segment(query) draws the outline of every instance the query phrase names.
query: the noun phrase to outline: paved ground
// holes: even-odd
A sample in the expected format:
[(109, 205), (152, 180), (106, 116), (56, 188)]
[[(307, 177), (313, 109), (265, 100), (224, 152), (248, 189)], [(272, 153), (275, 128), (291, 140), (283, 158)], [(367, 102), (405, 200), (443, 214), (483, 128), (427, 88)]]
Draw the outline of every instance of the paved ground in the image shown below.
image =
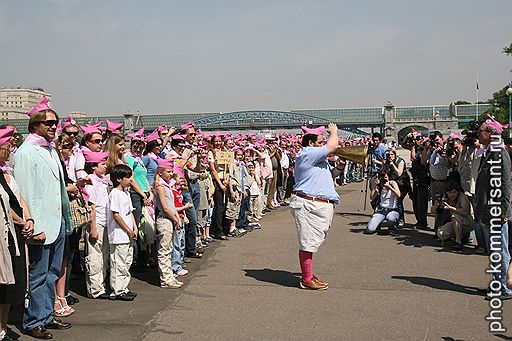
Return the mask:
[[(486, 287), (488, 279), (483, 272), (487, 261), (486, 257), (472, 254), (468, 248), (462, 253), (454, 253), (432, 238), (432, 232), (404, 229), (401, 236), (375, 235), (369, 236), (361, 234), (371, 212), (357, 212), (361, 184), (352, 184), (341, 189), (343, 203), (336, 211), (332, 227), (326, 242), (314, 259), (314, 272), (320, 278), (330, 282), (328, 291), (315, 292), (298, 289), (299, 271), (295, 230), (288, 208), (282, 208), (267, 215), (263, 220), (263, 229), (253, 232), (242, 238), (217, 243), (207, 251), (207, 258), (189, 265), (192, 275), (184, 280), (187, 286), (179, 290), (159, 289), (156, 271), (134, 277), (131, 289), (140, 294), (134, 303), (89, 300), (83, 297), (83, 289), (77, 289), (81, 299), (74, 316), (67, 319), (74, 325), (71, 330), (54, 333), (56, 340), (327, 340), (510, 340), (509, 334), (494, 336), (488, 333), (485, 317), (488, 312), (488, 304), (476, 291), (476, 287)], [(512, 328), (512, 302), (506, 301), (504, 305), (505, 324)]]

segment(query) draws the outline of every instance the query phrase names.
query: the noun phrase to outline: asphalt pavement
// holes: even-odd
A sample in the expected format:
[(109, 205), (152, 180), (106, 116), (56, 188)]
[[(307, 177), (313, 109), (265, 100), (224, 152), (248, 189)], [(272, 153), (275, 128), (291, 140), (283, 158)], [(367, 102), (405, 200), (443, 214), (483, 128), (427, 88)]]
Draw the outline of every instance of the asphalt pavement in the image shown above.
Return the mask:
[[(139, 294), (133, 302), (91, 300), (86, 298), (81, 278), (73, 281), (73, 288), (81, 300), (74, 315), (66, 319), (73, 324), (72, 330), (54, 331), (54, 340), (156, 340), (453, 340), (512, 340), (511, 333), (489, 334), (486, 318), (490, 305), (476, 289), (488, 286), (489, 278), (484, 272), (489, 258), (474, 254), (472, 245), (461, 252), (452, 252), (448, 244), (443, 245), (433, 238), (433, 232), (410, 229), (415, 220), (410, 212), (407, 216), (407, 225), (396, 238), (388, 235), (362, 235), (371, 213), (369, 206), (364, 212), (361, 201), (361, 182), (340, 187), (342, 202), (337, 208), (327, 239), (313, 259), (313, 269), (318, 278), (329, 281), (329, 290), (311, 291), (298, 289), (300, 274), (295, 227), (288, 207), (282, 207), (266, 215), (262, 221), (263, 228), (249, 233), (243, 237), (212, 243), (202, 259), (187, 264), (191, 273), (184, 278), (185, 286), (179, 290), (158, 288), (158, 274), (156, 269), (134, 274), (130, 288)], [(512, 328), (512, 301), (504, 301), (503, 308), (504, 326)]]

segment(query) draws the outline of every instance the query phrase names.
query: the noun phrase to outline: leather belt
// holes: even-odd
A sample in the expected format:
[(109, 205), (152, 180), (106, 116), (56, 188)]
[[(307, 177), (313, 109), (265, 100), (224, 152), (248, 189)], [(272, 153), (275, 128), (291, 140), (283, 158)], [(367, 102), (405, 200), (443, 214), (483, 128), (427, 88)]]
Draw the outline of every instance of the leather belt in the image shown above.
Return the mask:
[(326, 203), (335, 204), (335, 201), (330, 200), (316, 197), (311, 196), (298, 192), (293, 192), (291, 193), (299, 197), (309, 200), (318, 202), (322, 202)]

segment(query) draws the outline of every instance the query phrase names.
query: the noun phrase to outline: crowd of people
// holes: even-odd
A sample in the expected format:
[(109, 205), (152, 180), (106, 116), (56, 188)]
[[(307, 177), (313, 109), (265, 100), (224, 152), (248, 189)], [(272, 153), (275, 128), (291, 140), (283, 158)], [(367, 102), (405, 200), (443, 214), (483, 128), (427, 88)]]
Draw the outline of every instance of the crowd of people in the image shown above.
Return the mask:
[[(88, 298), (133, 301), (137, 294), (129, 290), (130, 272), (158, 267), (161, 288), (178, 289), (184, 284), (180, 279), (188, 273), (186, 264), (196, 258), (201, 258), (210, 243), (244, 236), (249, 232), (262, 228), (260, 221), (264, 215), (281, 206), (288, 206), (293, 192), (295, 158), (301, 147), (301, 136), (309, 132), (306, 126), (299, 134), (243, 134), (202, 133), (191, 121), (178, 128), (161, 126), (151, 132), (141, 130), (123, 135), (123, 123), (106, 121), (106, 128), (99, 123), (79, 126), (71, 116), (61, 120), (45, 97), (28, 112), (28, 135), (22, 142), (15, 126), (5, 125), (0, 128), (1, 198), (4, 225), (1, 231), (0, 339), (9, 339), (7, 319), (11, 305), (25, 305), (21, 326), (23, 332), (37, 338), (47, 339), (53, 337), (49, 329), (66, 329), (72, 326), (60, 318), (76, 313), (72, 306), (80, 300), (70, 294), (69, 282), (71, 271), (84, 270)], [(330, 158), (331, 169), (338, 169), (339, 184), (357, 180), (345, 165), (351, 163)], [(359, 138), (349, 141), (339, 140), (340, 145), (365, 144), (367, 140)], [(80, 242), (82, 238), (85, 246), (81, 257)]]
[[(461, 136), (452, 132), (445, 139), (441, 132), (433, 131), (425, 136), (415, 130), (408, 133), (401, 142), (401, 146), (410, 151), (411, 166), (408, 173), (405, 160), (398, 156), (395, 149), (388, 149), (379, 133), (373, 134), (370, 151), (371, 157), (371, 171), (369, 175), (369, 182), (371, 203), (375, 212), (366, 226), (365, 234), (373, 234), (380, 231), (382, 223), (386, 220), (389, 234), (395, 236), (400, 234), (399, 229), (405, 225), (404, 207), (403, 202), (406, 196), (410, 197), (416, 222), (412, 227), (421, 230), (433, 230), (435, 238), (440, 240), (440, 245), (448, 246), (457, 253), (464, 250), (490, 256), (497, 270), (492, 276), (500, 285), (495, 296), (490, 295), (491, 289), (487, 288), (480, 290), (487, 298), (498, 297), (503, 300), (512, 299), (511, 282), (509, 271), (510, 261), (509, 228), (508, 222), (511, 217), (511, 152), (510, 139), (503, 137), (503, 132), (506, 127), (489, 115), (482, 123), (474, 122)], [(429, 200), (431, 203), (430, 212), (434, 217), (434, 226), (428, 226)], [(492, 212), (497, 213), (497, 217), (493, 217)]]
[[(386, 147), (380, 134), (346, 140), (337, 138), (337, 126), (328, 126), (329, 140), (322, 140), (323, 127), (312, 129), (305, 127), (298, 134), (230, 134), (201, 132), (191, 121), (178, 128), (161, 126), (151, 132), (140, 130), (123, 135), (123, 123), (107, 121), (105, 128), (99, 123), (79, 126), (71, 116), (62, 121), (44, 96), (28, 113), (28, 135), (21, 144), (15, 126), (0, 126), (0, 200), (3, 225), (0, 231), (0, 339), (9, 340), (7, 320), (11, 304), (25, 306), (21, 326), (24, 333), (40, 339), (53, 338), (49, 329), (69, 329), (71, 325), (59, 318), (72, 315), (78, 299), (70, 294), (69, 283), (71, 269), (84, 267), (87, 295), (91, 299), (133, 301), (137, 295), (129, 289), (130, 271), (158, 267), (161, 288), (178, 289), (183, 286), (182, 278), (188, 274), (187, 263), (202, 258), (210, 243), (243, 237), (253, 230), (261, 229), (261, 217), (281, 206), (291, 206), (299, 231), (306, 218), (301, 210), (305, 201), (329, 211), (330, 219), (321, 221), (323, 237), (313, 241), (299, 234), (300, 250), (299, 256), (303, 275), (300, 286), (306, 289), (326, 289), (328, 284), (312, 275), (311, 260), (331, 223), (333, 208), (340, 201), (332, 186), (369, 179), (371, 205), (375, 212), (364, 233), (371, 234), (378, 232), (383, 221), (387, 220), (389, 233), (396, 236), (405, 225), (404, 199), (408, 195), (412, 200), (417, 229), (427, 229), (428, 202), (430, 197), (436, 237), (442, 240), (453, 238), (453, 249), (459, 251), (475, 237), (479, 253), (489, 253), (491, 217), (487, 214), (489, 169), (482, 160), (488, 158), (491, 134), (500, 134), (504, 128), (492, 118), (463, 138), (452, 133), (445, 141), (440, 132), (432, 132), (428, 137), (412, 130), (400, 144), (410, 150), (411, 170), (395, 149)], [(510, 159), (505, 152), (501, 157), (507, 167), (503, 176), (503, 222), (502, 236), (506, 244), (502, 251), (502, 297), (507, 298), (512, 295), (506, 285), (509, 261), (507, 219), (510, 212)], [(368, 168), (333, 153), (339, 146), (362, 146), (369, 145), (370, 164)], [(85, 245), (82, 259), (79, 245), (82, 237)], [(296, 180), (297, 159), (302, 170)], [(320, 147), (318, 154), (307, 147)], [(320, 192), (327, 187), (329, 195)]]

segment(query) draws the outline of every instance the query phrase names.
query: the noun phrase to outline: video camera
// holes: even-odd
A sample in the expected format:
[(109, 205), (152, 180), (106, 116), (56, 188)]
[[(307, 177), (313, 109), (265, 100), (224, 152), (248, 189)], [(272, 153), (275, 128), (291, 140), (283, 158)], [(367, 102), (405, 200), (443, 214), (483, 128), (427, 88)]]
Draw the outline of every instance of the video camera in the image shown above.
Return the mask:
[(469, 122), (468, 127), (468, 128), (462, 131), (462, 134), (466, 136), (463, 142), (466, 147), (473, 146), (476, 142), (478, 139), (478, 131), (482, 123), (474, 120), (473, 120)]

